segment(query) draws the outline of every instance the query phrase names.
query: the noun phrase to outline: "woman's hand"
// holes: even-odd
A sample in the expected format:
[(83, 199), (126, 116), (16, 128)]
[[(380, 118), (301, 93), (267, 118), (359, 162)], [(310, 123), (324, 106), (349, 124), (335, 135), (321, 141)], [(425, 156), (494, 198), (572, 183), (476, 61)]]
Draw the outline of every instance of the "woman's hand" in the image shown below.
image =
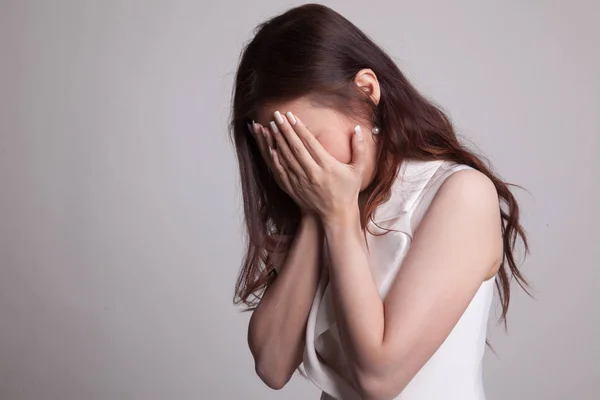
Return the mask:
[(294, 202), (298, 205), (301, 211), (302, 215), (314, 214), (308, 205), (304, 203), (296, 193), (287, 176), (284, 176), (278, 173), (273, 163), (273, 159), (271, 155), (271, 149), (275, 148), (275, 142), (268, 129), (253, 121), (253, 124), (247, 123), (248, 128), (255, 138), (262, 156), (278, 186), (291, 197)]
[(366, 147), (360, 126), (356, 127), (352, 139), (352, 160), (350, 164), (341, 163), (327, 152), (299, 118), (288, 112), (285, 118), (277, 110), (274, 114), (276, 120), (270, 123), (270, 131), (277, 144), (277, 149), (270, 149), (273, 165), (281, 180), (293, 189), (300, 202), (316, 212), (324, 223), (337, 220), (358, 211), (358, 196), (360, 192), (365, 164), (366, 152)]

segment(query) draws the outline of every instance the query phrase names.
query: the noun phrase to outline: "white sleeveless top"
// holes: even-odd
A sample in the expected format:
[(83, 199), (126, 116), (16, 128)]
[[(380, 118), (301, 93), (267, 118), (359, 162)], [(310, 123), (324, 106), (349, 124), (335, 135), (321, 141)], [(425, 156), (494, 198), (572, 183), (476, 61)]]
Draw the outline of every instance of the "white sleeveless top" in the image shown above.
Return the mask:
[[(395, 400), (485, 400), (482, 382), (482, 360), (485, 348), (487, 323), (494, 290), (495, 277), (482, 283), (468, 307), (444, 342)], [(411, 161), (403, 162), (392, 188), (390, 199), (378, 207), (373, 214), (373, 221), (383, 228), (394, 229), (381, 237), (367, 232), (367, 239), (370, 251), (369, 261), (374, 279), (378, 286), (381, 299), (385, 298), (408, 250), (415, 230), (437, 191), (446, 178), (456, 171), (471, 168), (467, 166), (444, 161)], [(322, 390), (321, 399), (360, 400), (360, 396), (349, 383), (350, 375), (339, 337), (327, 274), (323, 273), (316, 292), (307, 321), (305, 352), (303, 356), (303, 366), (306, 373), (314, 384)], [(369, 231), (379, 234), (386, 231), (369, 221)]]

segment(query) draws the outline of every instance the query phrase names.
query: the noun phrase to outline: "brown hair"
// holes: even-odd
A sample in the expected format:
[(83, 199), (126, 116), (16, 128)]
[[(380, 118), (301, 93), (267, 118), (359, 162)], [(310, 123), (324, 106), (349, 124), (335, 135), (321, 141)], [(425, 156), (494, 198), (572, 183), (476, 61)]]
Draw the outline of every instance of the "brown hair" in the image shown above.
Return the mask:
[[(366, 190), (368, 194), (363, 223), (369, 219), (375, 209), (389, 198), (390, 190), (400, 163), (406, 158), (422, 160), (447, 160), (473, 167), (488, 176), (493, 182), (500, 198), (504, 252), (496, 283), (502, 307), (501, 321), (505, 322), (510, 299), (510, 282), (513, 277), (524, 290), (528, 284), (517, 267), (514, 254), (517, 239), (521, 239), (526, 254), (528, 248), (526, 236), (519, 222), (519, 207), (507, 184), (497, 177), (481, 159), (459, 142), (449, 119), (442, 110), (418, 92), (388, 55), (350, 21), (326, 6), (315, 4), (307, 4), (289, 10), (260, 24), (256, 29), (254, 38), (243, 49), (235, 81), (230, 129), (238, 160), (243, 197), (247, 243), (246, 254), (235, 287), (234, 304), (244, 303), (248, 310), (254, 309), (271, 280), (273, 266), (278, 262), (275, 258), (284, 257), (300, 221), (299, 208), (274, 181), (246, 124), (256, 118), (259, 108), (265, 104), (305, 97), (316, 103), (379, 127), (377, 165), (373, 181)], [(358, 89), (353, 80), (357, 72), (368, 67), (377, 75), (381, 92), (379, 104), (375, 105), (365, 92)]]

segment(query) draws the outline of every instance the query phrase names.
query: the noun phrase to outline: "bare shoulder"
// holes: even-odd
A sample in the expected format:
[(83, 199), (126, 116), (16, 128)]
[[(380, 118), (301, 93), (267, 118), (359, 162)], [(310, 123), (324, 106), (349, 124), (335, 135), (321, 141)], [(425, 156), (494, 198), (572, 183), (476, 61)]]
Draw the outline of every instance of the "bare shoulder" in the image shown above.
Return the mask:
[(438, 235), (453, 244), (453, 251), (460, 252), (461, 245), (471, 258), (477, 253), (481, 260), (485, 259), (489, 260), (480, 264), (482, 268), (489, 268), (488, 277), (495, 273), (503, 255), (502, 223), (498, 193), (492, 180), (480, 171), (469, 169), (465, 169), (453, 173), (443, 182), (435, 196), (425, 216), (422, 224), (425, 228), (423, 234), (429, 240)]
[(456, 211), (463, 210), (471, 214), (489, 213), (494, 215), (499, 213), (499, 200), (497, 191), (494, 184), (490, 178), (478, 170), (470, 169), (466, 169), (455, 172), (444, 181), (434, 199), (434, 203), (445, 208), (450, 207)]

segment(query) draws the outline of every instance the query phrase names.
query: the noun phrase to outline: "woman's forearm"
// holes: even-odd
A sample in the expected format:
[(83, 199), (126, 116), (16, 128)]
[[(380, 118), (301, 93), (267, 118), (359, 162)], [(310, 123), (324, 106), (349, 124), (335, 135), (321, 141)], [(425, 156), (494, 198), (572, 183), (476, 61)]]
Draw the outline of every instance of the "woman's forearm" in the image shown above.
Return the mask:
[(272, 282), (251, 317), (248, 332), (248, 342), (255, 361), (255, 369), (263, 381), (270, 387), (277, 389), (285, 385), (301, 362), (304, 349), (305, 332), (307, 319), (320, 277), (321, 269), (320, 259), (323, 237), (321, 224), (316, 216), (311, 215), (303, 217), (285, 260), (276, 279)]
[(324, 231), (329, 257), (329, 276), (340, 333), (342, 345), (350, 358), (350, 367), (359, 385), (362, 375), (361, 371), (371, 371), (381, 348), (384, 331), (384, 308), (371, 272), (368, 261), (366, 245), (360, 223), (359, 208), (323, 222)]

